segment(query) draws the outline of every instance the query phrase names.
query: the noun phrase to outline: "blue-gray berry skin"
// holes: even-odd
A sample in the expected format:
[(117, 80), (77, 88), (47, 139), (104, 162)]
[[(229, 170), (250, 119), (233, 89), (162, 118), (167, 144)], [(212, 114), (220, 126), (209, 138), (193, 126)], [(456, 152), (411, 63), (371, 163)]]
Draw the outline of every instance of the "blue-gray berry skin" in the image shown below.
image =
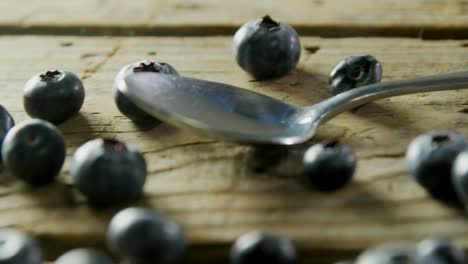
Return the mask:
[(51, 123), (47, 121), (39, 119), (31, 119), (22, 122), (14, 127), (7, 133), (2, 146), (2, 153), (4, 164), (9, 171), (14, 175), (32, 185), (44, 185), (53, 181), (59, 173), (65, 160), (66, 149), (63, 137), (60, 131)]
[(40, 249), (36, 241), (31, 237), (24, 233), (17, 230), (11, 229), (0, 229), (0, 264), (42, 264), (42, 254)]
[(457, 156), (464, 148), (466, 143), (464, 137), (456, 132), (446, 131), (433, 131), (418, 136), (412, 141), (408, 147), (406, 154), (407, 165), (410, 173), (414, 180), (426, 189), (433, 196), (444, 201), (453, 202), (458, 201), (452, 182), (452, 166), (454, 161)]
[(287, 239), (271, 233), (260, 231), (254, 231), (244, 235), (237, 239), (230, 252), (230, 264), (255, 264), (259, 263), (280, 264), (292, 264), (297, 262), (297, 256), (295, 248), (291, 242)]
[(355, 264), (417, 264), (416, 259), (416, 251), (412, 245), (408, 243), (404, 242), (391, 242), (389, 243), (381, 244), (370, 248), (361, 253), (355, 262)]
[(246, 23), (235, 33), (232, 44), (232, 52), (239, 66), (254, 77), (259, 80), (283, 76), (294, 68), (297, 64), (299, 60), (301, 52), (301, 45), (296, 31), (291, 27), (284, 23), (275, 21), (268, 16), (265, 16), (260, 18), (254, 19)]
[(68, 71), (57, 70), (53, 71), (48, 71), (44, 73), (33, 76), (25, 85), (24, 89), (23, 100), (24, 107), (28, 115), (34, 118), (38, 118), (43, 119), (55, 124), (60, 124), (74, 115), (79, 112), (83, 104), (85, 96), (85, 91), (82, 83), (78, 76)]
[(465, 149), (463, 152), (459, 153), (453, 165), (452, 172), (452, 182), (459, 199), (464, 203), (468, 209), (468, 149)]
[(380, 82), (382, 75), (382, 67), (377, 59), (370, 55), (354, 55), (343, 60), (336, 65), (332, 71), (329, 78), (330, 88), (331, 93), (335, 95), (355, 88)]
[(354, 153), (350, 147), (337, 141), (327, 141), (311, 146), (305, 153), (303, 159), (303, 175), (307, 183), (319, 190), (328, 191), (334, 191), (346, 185), (351, 180), (356, 168), (357, 159)]
[(103, 207), (133, 202), (137, 200), (141, 197), (146, 177), (146, 162), (143, 156), (133, 147), (117, 140), (99, 138), (88, 142), (77, 149), (72, 158), (70, 168), (70, 172), (74, 186), (86, 197), (89, 203), (96, 206)]
[(428, 239), (421, 242), (418, 248), (418, 264), (467, 264), (467, 259), (464, 252), (462, 248), (454, 244), (446, 239), (437, 238), (433, 239)]
[(178, 224), (167, 218), (148, 209), (132, 207), (122, 210), (113, 217), (108, 227), (107, 236), (107, 244), (109, 249), (115, 254), (124, 259), (129, 260), (129, 263), (148, 264), (158, 263), (159, 264), (167, 264), (178, 263), (183, 257), (186, 250), (186, 246), (182, 231)]
[(114, 264), (114, 261), (108, 256), (102, 252), (94, 249), (88, 248), (81, 248), (77, 249), (74, 249), (67, 252), (59, 257), (53, 264)]
[[(8, 132), (15, 124), (13, 117), (10, 114), (1, 104), (0, 107), (0, 150), (3, 143), (5, 137)], [(1, 163), (3, 159), (0, 151), (0, 163)]]
[(145, 112), (127, 98), (117, 87), (118, 82), (124, 78), (129, 74), (137, 74), (141, 72), (151, 72), (158, 73), (179, 75), (177, 71), (169, 64), (162, 62), (143, 61), (128, 65), (122, 68), (115, 79), (113, 89), (113, 94), (116, 105), (120, 112), (127, 117), (137, 124), (146, 126), (147, 125), (155, 125), (161, 122)]

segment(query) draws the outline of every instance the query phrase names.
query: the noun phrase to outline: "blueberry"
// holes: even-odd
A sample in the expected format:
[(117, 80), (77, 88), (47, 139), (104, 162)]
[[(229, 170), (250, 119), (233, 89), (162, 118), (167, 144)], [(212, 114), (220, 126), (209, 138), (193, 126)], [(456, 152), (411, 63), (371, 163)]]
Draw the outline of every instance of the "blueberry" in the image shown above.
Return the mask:
[(58, 258), (54, 263), (57, 264), (114, 264), (113, 260), (103, 253), (97, 250), (88, 248), (78, 248), (80, 249), (75, 249), (67, 252)]
[[(15, 124), (14, 120), (7, 110), (1, 105), (0, 106), (0, 150), (2, 145), (2, 144), (6, 135), (8, 132)], [(0, 164), (2, 161), (2, 156), (0, 151)]]
[(457, 155), (464, 149), (465, 141), (463, 136), (457, 133), (448, 131), (434, 131), (420, 135), (411, 142), (406, 153), (406, 158), (409, 171), (414, 180), (426, 189), (433, 196), (444, 201), (454, 202), (458, 201), (451, 178), (452, 165)]
[(107, 244), (110, 250), (115, 254), (125, 259), (130, 260), (130, 263), (154, 263), (163, 264), (178, 263), (182, 258), (185, 253), (186, 246), (181, 229), (177, 223), (159, 214), (153, 212), (147, 209), (139, 208), (127, 208), (116, 214), (112, 219), (109, 225), (107, 233)]
[(153, 117), (142, 110), (136, 105), (127, 98), (121, 91), (117, 89), (117, 83), (129, 74), (137, 74), (140, 72), (151, 72), (169, 74), (179, 75), (177, 71), (169, 64), (161, 62), (142, 61), (132, 64), (126, 66), (122, 68), (115, 79), (113, 89), (113, 95), (117, 106), (120, 112), (127, 117), (137, 124), (142, 125), (154, 125), (161, 122), (159, 120)]
[(266, 16), (252, 20), (246, 23), (235, 33), (232, 44), (232, 53), (240, 67), (259, 80), (283, 76), (295, 67), (299, 60), (301, 52), (301, 45), (297, 34), (293, 28), (286, 24), (275, 21), (269, 16)]
[(358, 87), (377, 83), (381, 81), (382, 73), (382, 67), (377, 59), (370, 55), (356, 55), (346, 58), (337, 64), (332, 71), (329, 78), (330, 88), (331, 92), (335, 95), (352, 89)]
[(80, 192), (85, 196), (92, 205), (105, 207), (117, 204), (123, 204), (135, 201), (141, 197), (146, 177), (146, 163), (144, 157), (134, 148), (119, 141), (111, 139), (103, 139), (99, 138), (88, 142), (77, 149), (72, 158), (70, 168), (70, 173), (72, 177), (73, 183)]
[(368, 249), (361, 253), (355, 263), (356, 264), (416, 264), (416, 252), (410, 244), (402, 242), (392, 242), (375, 246)]
[(31, 237), (17, 230), (11, 229), (0, 229), (0, 264), (42, 264), (42, 254), (40, 249), (36, 241)]
[(453, 165), (452, 172), (452, 182), (454, 186), (456, 192), (460, 200), (468, 207), (468, 150), (465, 150), (458, 155)]
[(421, 242), (418, 248), (418, 263), (425, 264), (465, 264), (467, 260), (464, 253), (463, 249), (450, 242), (449, 240), (443, 239), (437, 238), (439, 239), (431, 239), (425, 240)]
[(274, 234), (261, 231), (255, 231), (246, 234), (237, 239), (237, 240), (231, 249), (230, 256), (230, 264), (255, 264), (259, 263), (280, 264), (289, 264), (296, 263), (296, 257), (297, 259), (295, 248), (291, 242), (287, 239)]
[(2, 146), (2, 154), (6, 168), (10, 170), (12, 174), (32, 185), (44, 185), (52, 182), (59, 173), (65, 160), (66, 150), (64, 140), (60, 131), (52, 124), (44, 120), (38, 119), (30, 119), (22, 122), (14, 127), (7, 133)]
[(70, 72), (59, 70), (54, 70), (39, 74), (32, 77), (26, 84), (24, 88), (23, 104), (28, 115), (34, 118), (40, 118), (56, 124), (60, 124), (74, 115), (78, 113), (84, 102), (85, 94), (83, 85), (78, 76)]
[(317, 144), (311, 147), (305, 152), (303, 160), (303, 175), (307, 182), (319, 190), (328, 191), (332, 191), (340, 188), (347, 184), (351, 180), (356, 168), (357, 159), (351, 148), (333, 139), (332, 141), (324, 142)]

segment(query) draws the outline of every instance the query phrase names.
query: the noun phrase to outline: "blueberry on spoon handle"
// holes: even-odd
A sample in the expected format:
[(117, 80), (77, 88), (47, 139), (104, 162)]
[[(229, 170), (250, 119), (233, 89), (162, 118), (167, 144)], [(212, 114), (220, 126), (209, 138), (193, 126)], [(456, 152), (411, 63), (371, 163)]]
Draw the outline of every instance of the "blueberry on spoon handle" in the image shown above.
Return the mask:
[(329, 80), (331, 93), (335, 95), (358, 87), (372, 84), (380, 82), (382, 77), (382, 67), (379, 61), (374, 57), (370, 55), (354, 55), (341, 61), (335, 66), (330, 75)]

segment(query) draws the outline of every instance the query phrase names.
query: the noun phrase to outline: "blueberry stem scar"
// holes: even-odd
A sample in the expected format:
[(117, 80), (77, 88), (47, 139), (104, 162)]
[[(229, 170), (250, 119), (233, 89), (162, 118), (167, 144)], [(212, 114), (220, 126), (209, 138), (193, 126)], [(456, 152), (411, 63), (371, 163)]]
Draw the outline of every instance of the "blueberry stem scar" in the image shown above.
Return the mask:
[(127, 149), (125, 145), (121, 142), (117, 140), (108, 138), (104, 139), (104, 145), (105, 149), (112, 151), (119, 152), (123, 152)]
[(333, 139), (325, 143), (324, 147), (327, 148), (333, 148), (339, 145), (340, 143), (341, 142), (337, 139)]
[(159, 72), (161, 71), (161, 67), (153, 62), (146, 63), (142, 62), (139, 66), (133, 68), (133, 72)]
[(280, 23), (272, 19), (269, 15), (265, 15), (262, 19), (260, 23), (260, 27), (261, 26), (265, 28), (269, 31), (273, 31), (279, 29)]
[(449, 141), (450, 141), (450, 140), (449, 136), (445, 135), (437, 135), (435, 136), (434, 136), (432, 140), (433, 142), (438, 144), (445, 143)]
[(60, 76), (60, 71), (56, 70), (50, 71), (49, 70), (44, 73), (40, 75), (41, 80), (48, 80), (56, 78), (59, 74)]

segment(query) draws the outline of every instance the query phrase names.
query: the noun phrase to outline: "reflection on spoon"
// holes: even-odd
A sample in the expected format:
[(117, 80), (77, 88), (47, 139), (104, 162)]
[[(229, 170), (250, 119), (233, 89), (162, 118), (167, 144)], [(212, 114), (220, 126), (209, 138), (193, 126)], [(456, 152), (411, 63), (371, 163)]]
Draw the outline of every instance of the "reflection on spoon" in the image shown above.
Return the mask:
[(230, 85), (179, 76), (153, 73), (142, 72), (137, 74), (127, 74), (115, 82), (115, 86), (133, 102), (149, 114), (166, 122), (178, 126), (197, 130), (218, 138), (240, 142), (289, 145), (305, 142), (313, 136), (318, 125), (340, 113), (374, 100), (395, 96), (415, 93), (468, 88), (468, 72), (446, 74), (379, 83), (358, 88), (340, 94), (308, 107), (297, 107), (258, 93)]

